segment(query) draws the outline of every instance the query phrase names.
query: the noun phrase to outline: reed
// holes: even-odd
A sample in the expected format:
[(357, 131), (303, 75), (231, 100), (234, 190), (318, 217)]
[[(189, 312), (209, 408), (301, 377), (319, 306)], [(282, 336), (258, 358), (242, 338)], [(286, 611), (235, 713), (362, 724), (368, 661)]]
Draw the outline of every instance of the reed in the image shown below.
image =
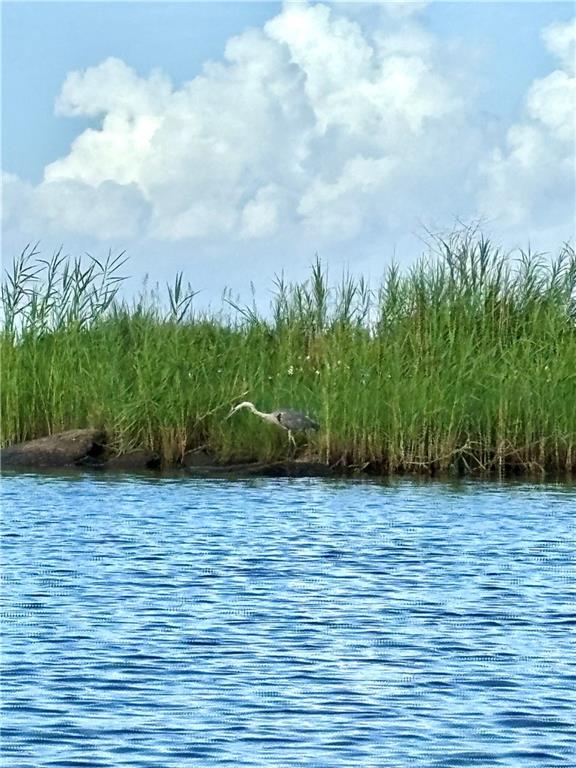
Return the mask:
[(208, 315), (195, 309), (194, 292), (179, 274), (164, 296), (150, 291), (129, 302), (118, 297), (125, 256), (109, 256), (106, 261), (69, 259), (58, 253), (46, 261), (30, 246), (13, 264), (2, 285), (1, 441), (3, 445), (75, 427), (104, 427), (120, 452), (141, 446), (158, 452), (166, 462), (178, 461), (187, 450), (204, 445), (223, 461), (268, 460), (285, 457), (289, 449), (285, 434), (243, 412), (227, 422), (228, 408), (240, 399), (251, 399), (264, 411), (286, 404), (315, 415), (323, 427), (302, 450), (331, 464), (371, 468), (379, 472), (487, 472), (574, 473), (576, 469), (576, 253), (566, 244), (554, 260), (530, 253), (508, 256), (479, 234), (469, 231), (435, 239), (434, 249), (407, 272), (390, 264), (377, 288), (346, 274), (334, 288), (317, 260), (307, 281), (293, 284), (277, 277), (272, 305), (264, 311), (226, 299), (222, 311)]

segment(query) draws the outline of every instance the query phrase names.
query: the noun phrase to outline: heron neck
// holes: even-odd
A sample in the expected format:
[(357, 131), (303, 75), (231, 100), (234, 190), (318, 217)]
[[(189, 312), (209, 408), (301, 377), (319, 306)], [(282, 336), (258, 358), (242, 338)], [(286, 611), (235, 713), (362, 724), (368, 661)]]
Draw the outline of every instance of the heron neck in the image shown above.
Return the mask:
[(259, 411), (254, 405), (249, 405), (251, 406), (248, 406), (251, 411), (251, 412), (260, 417), (265, 419), (269, 417), (271, 415), (270, 414), (263, 412)]

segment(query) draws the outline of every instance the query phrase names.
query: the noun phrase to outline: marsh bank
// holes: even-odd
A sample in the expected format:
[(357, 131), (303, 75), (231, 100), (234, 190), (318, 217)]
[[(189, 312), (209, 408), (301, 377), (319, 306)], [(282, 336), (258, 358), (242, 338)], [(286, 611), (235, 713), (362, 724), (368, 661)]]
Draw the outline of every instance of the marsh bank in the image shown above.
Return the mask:
[[(17, 259), (2, 288), (0, 395), (1, 443), (4, 447), (73, 429), (97, 429), (106, 433), (110, 455), (127, 467), (136, 450), (140, 459), (167, 467), (199, 461), (202, 453), (217, 466), (282, 464), (293, 455), (335, 470), (376, 473), (570, 475), (576, 474), (576, 253), (566, 244), (555, 259), (520, 253), (508, 256), (483, 237), (458, 234), (437, 242), (435, 251), (404, 272), (392, 263), (378, 286), (348, 275), (333, 287), (320, 262), (314, 263), (309, 280), (291, 285), (278, 278), (268, 312), (227, 302), (221, 311), (203, 312), (194, 308), (195, 291), (178, 275), (164, 298), (153, 292), (125, 302), (118, 295), (123, 265), (120, 257), (101, 262), (68, 259), (59, 253), (46, 262), (30, 250)], [(288, 452), (285, 434), (244, 412), (226, 421), (230, 407), (248, 399), (264, 412), (287, 406), (310, 415), (322, 427), (294, 454)]]

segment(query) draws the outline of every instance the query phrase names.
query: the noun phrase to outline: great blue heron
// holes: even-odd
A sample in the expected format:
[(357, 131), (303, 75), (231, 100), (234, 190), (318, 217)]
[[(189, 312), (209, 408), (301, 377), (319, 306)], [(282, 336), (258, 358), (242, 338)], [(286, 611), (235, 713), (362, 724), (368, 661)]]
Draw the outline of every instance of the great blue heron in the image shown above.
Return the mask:
[(295, 431), (318, 430), (320, 426), (318, 423), (303, 413), (292, 409), (281, 409), (269, 413), (258, 411), (252, 402), (244, 401), (232, 408), (228, 416), (228, 418), (241, 409), (247, 408), (253, 413), (266, 421), (281, 427), (287, 431), (289, 440), (296, 447), (296, 442), (291, 432)]

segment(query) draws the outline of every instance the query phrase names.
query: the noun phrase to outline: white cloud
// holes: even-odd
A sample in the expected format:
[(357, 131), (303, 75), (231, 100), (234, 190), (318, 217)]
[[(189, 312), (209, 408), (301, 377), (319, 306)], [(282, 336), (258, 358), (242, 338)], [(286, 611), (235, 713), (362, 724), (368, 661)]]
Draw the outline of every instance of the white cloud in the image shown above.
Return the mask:
[(16, 175), (10, 173), (2, 172), (2, 218), (3, 222), (13, 221), (18, 220), (22, 223), (24, 223), (25, 212), (32, 189), (31, 185), (24, 182)]
[(559, 59), (564, 69), (573, 74), (576, 68), (576, 18), (567, 23), (553, 23), (543, 30), (542, 36), (545, 44), (549, 51)]
[(555, 24), (545, 29), (542, 36), (549, 50), (559, 58), (562, 68), (532, 83), (525, 100), (525, 117), (522, 122), (512, 125), (507, 132), (505, 148), (495, 148), (483, 168), (486, 182), (479, 195), (481, 211), (492, 219), (506, 227), (546, 227), (563, 222), (572, 222), (576, 204), (576, 83), (572, 58), (576, 36), (576, 21), (566, 24)]
[(103, 239), (122, 237), (130, 238), (136, 236), (147, 213), (147, 208), (135, 186), (130, 184), (119, 184), (114, 181), (105, 181), (97, 186), (91, 186), (75, 180), (48, 181), (35, 189), (33, 195), (34, 209), (52, 225), (73, 233), (84, 233)]
[(572, 67), (576, 25), (548, 26), (542, 39), (561, 64), (555, 72), (534, 82), (526, 98), (526, 120), (509, 128), (504, 147), (492, 148), (475, 113), (474, 94), (461, 74), (466, 67), (461, 49), (455, 52), (423, 28), (416, 16), (424, 3), (404, 3), (368, 12), (351, 13), (348, 5), (290, 4), (260, 29), (249, 30), (227, 41), (222, 62), (208, 62), (198, 76), (176, 88), (159, 70), (142, 77), (121, 60), (112, 58), (67, 77), (56, 103), (57, 114), (100, 119), (98, 127), (85, 130), (73, 142), (67, 155), (46, 166), (42, 183), (34, 187), (10, 176), (5, 179), (5, 220), (36, 237), (38, 228), (65, 237), (67, 232), (101, 239), (121, 238), (201, 244), (209, 248), (237, 245), (246, 248), (267, 243), (306, 243), (307, 253), (339, 243), (397, 238), (416, 230), (420, 223), (484, 215), (513, 227), (536, 223), (548, 228), (565, 217), (567, 201), (573, 200), (574, 73)]
[(157, 113), (166, 107), (171, 91), (170, 81), (159, 71), (154, 71), (148, 79), (142, 79), (120, 59), (110, 58), (95, 67), (90, 67), (83, 72), (72, 72), (67, 77), (55, 104), (56, 113), (67, 116), (96, 116), (102, 114), (118, 114), (130, 119), (144, 114)]
[(347, 161), (340, 175), (335, 181), (329, 182), (318, 179), (313, 182), (300, 200), (298, 212), (309, 221), (311, 230), (321, 236), (329, 233), (336, 239), (349, 238), (359, 234), (363, 223), (362, 210), (367, 210), (370, 204), (370, 197), (377, 196), (390, 178), (396, 166), (396, 161), (389, 157), (371, 158), (357, 156)]
[(21, 231), (25, 234), (25, 241), (37, 240), (40, 233), (57, 235), (60, 239), (63, 233), (82, 234), (102, 240), (113, 238), (133, 238), (138, 235), (149, 212), (147, 207), (135, 185), (121, 185), (109, 180), (93, 186), (71, 179), (47, 181), (35, 187), (10, 174), (3, 174), (2, 182), (3, 192), (3, 202), (2, 219), (7, 230), (17, 222)]
[(576, 119), (576, 78), (564, 71), (556, 70), (547, 77), (534, 82), (528, 94), (527, 101), (527, 114), (535, 121), (540, 121), (552, 137), (564, 142), (573, 142), (575, 137)]
[(274, 234), (278, 230), (281, 201), (281, 191), (274, 185), (269, 185), (258, 190), (255, 196), (244, 207), (241, 214), (241, 236), (249, 239), (266, 237)]
[[(390, 177), (390, 169), (417, 148), (434, 123), (459, 112), (462, 107), (447, 78), (433, 68), (433, 45), (413, 35), (404, 41), (381, 30), (377, 37), (367, 35), (358, 23), (323, 5), (289, 5), (261, 29), (250, 30), (228, 41), (222, 63), (207, 63), (202, 73), (176, 90), (159, 71), (142, 78), (123, 62), (113, 58), (67, 77), (56, 103), (57, 113), (69, 116), (103, 116), (100, 128), (85, 130), (72, 144), (69, 154), (46, 166), (43, 183), (34, 191), (31, 204), (41, 218), (71, 231), (121, 235), (140, 225), (148, 236), (166, 240), (270, 237), (298, 225), (329, 237), (347, 237), (360, 232), (371, 206), (363, 213), (355, 199), (377, 195)], [(340, 220), (355, 223), (334, 228), (329, 206), (338, 203)], [(103, 227), (106, 195), (112, 216), (108, 225)]]

